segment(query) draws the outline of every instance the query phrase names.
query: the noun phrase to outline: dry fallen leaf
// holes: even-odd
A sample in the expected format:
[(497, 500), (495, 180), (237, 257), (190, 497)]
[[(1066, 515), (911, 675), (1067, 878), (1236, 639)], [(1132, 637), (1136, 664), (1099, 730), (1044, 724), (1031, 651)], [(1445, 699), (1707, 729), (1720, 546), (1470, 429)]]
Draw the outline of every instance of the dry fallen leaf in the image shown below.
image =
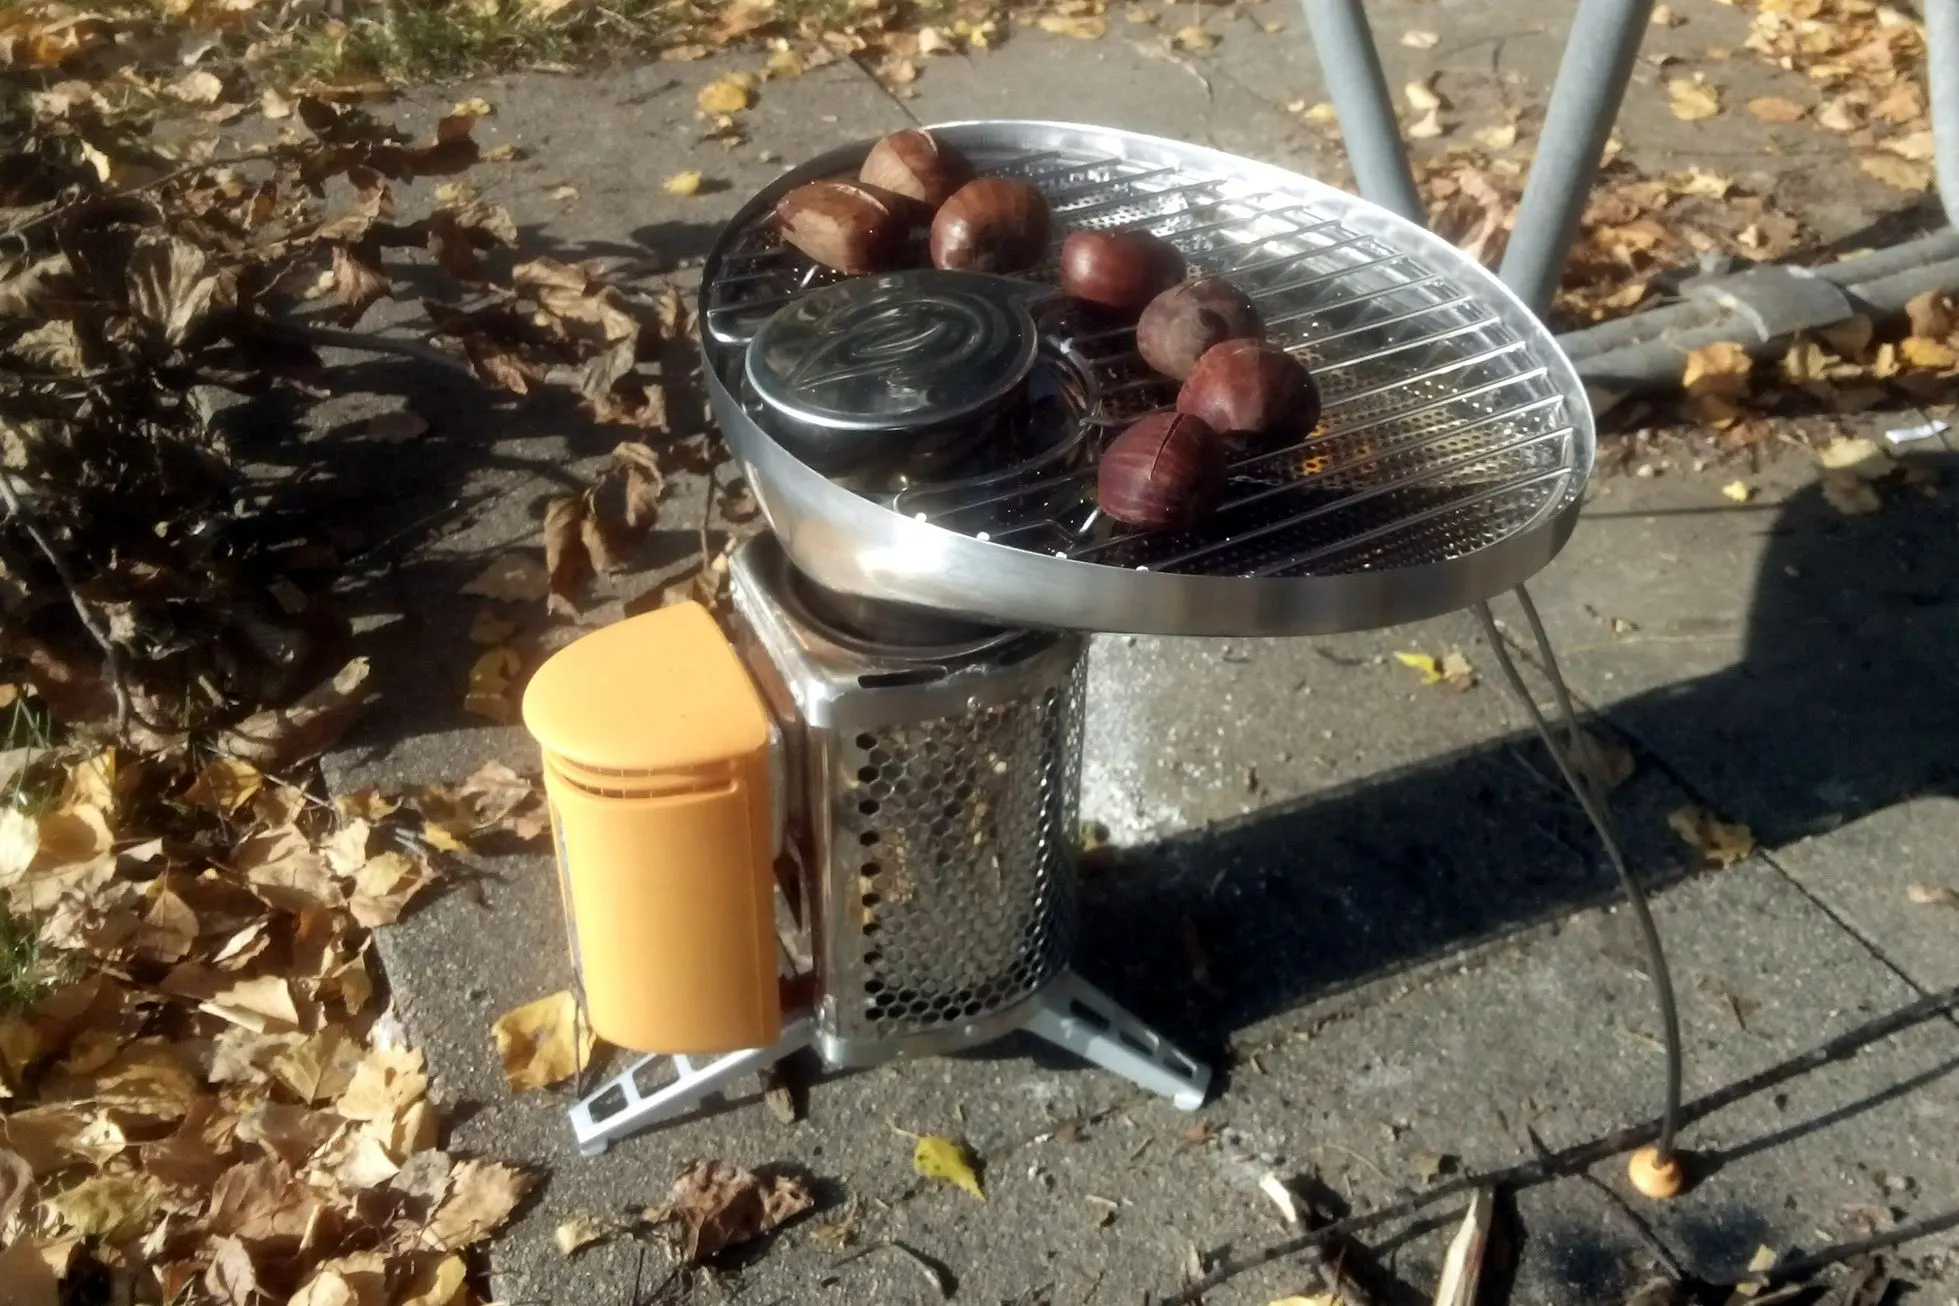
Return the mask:
[(693, 196), (701, 190), (703, 182), (702, 172), (689, 170), (672, 175), (664, 182), (664, 188), (668, 193), (679, 196)]
[(572, 1078), (588, 1064), (597, 1040), (589, 1025), (581, 1017), (575, 997), (566, 989), (504, 1014), (493, 1024), (493, 1035), (509, 1088), (515, 1093), (537, 1089)]
[(731, 114), (748, 108), (753, 100), (754, 77), (748, 74), (730, 73), (712, 81), (700, 91), (697, 97), (697, 105), (704, 114)]
[(268, 771), (280, 771), (307, 761), (331, 747), (345, 732), (372, 696), (363, 690), (369, 669), (368, 659), (361, 657), (348, 662), (331, 680), (309, 691), (288, 707), (256, 713), (220, 734), (218, 744), (224, 751)]
[(926, 1135), (918, 1138), (914, 1151), (914, 1170), (922, 1176), (948, 1182), (983, 1200), (985, 1196), (979, 1175), (977, 1159), (963, 1142), (949, 1137)]
[(1680, 838), (1698, 851), (1705, 860), (1723, 868), (1733, 865), (1747, 857), (1754, 851), (1755, 843), (1752, 833), (1746, 825), (1722, 821), (1704, 809), (1693, 805), (1684, 805), (1668, 815), (1668, 825)]
[(1886, 154), (1864, 156), (1858, 159), (1859, 167), (1869, 175), (1889, 186), (1908, 192), (1922, 192), (1930, 189), (1933, 175), (1929, 164), (1900, 158)]
[(699, 1161), (690, 1164), (675, 1181), (665, 1203), (643, 1213), (648, 1223), (677, 1223), (681, 1225), (680, 1259), (686, 1264), (699, 1264), (728, 1247), (745, 1243), (779, 1226), (812, 1206), (814, 1200), (802, 1182), (782, 1174), (760, 1175), (725, 1162)]
[(1959, 908), (1959, 890), (1948, 886), (1917, 883), (1913, 883), (1907, 886), (1906, 894), (1908, 901), (1916, 905), (1933, 905)]
[(1922, 336), (1914, 335), (1899, 343), (1899, 354), (1906, 363), (1913, 367), (1929, 370), (1942, 370), (1959, 366), (1959, 352), (1941, 341)]
[(1422, 673), (1423, 684), (1432, 685), (1440, 684), (1459, 691), (1473, 687), (1476, 683), (1475, 673), (1467, 658), (1458, 651), (1449, 653), (1438, 659), (1431, 655), (1397, 650), (1393, 655), (1398, 662)]
[(462, 595), (483, 597), (502, 602), (534, 602), (544, 599), (549, 592), (549, 575), (542, 560), (530, 553), (514, 553), (498, 558), (459, 590)]
[(1433, 49), (1440, 41), (1439, 34), (1433, 31), (1414, 29), (1403, 32), (1400, 43), (1404, 47), (1420, 50)]
[(423, 1243), (437, 1250), (450, 1251), (462, 1249), (486, 1238), (507, 1220), (518, 1203), (534, 1184), (536, 1178), (509, 1165), (473, 1160), (458, 1164), (452, 1176), (447, 1199), (440, 1205), (422, 1235)]
[(568, 1257), (585, 1247), (608, 1237), (608, 1229), (588, 1214), (581, 1213), (558, 1225), (554, 1232), (554, 1242), (561, 1254)]
[(1912, 297), (1905, 307), (1912, 336), (1939, 339), (1959, 333), (1959, 305), (1948, 291), (1928, 290)]
[(1099, 16), (1070, 16), (1054, 14), (1044, 14), (1037, 19), (1037, 24), (1043, 31), (1083, 39), (1099, 39), (1107, 33), (1106, 20)]
[(1723, 486), (1720, 491), (1724, 497), (1736, 503), (1747, 503), (1753, 495), (1754, 491), (1745, 481), (1735, 480)]
[(1788, 124), (1800, 121), (1807, 116), (1808, 110), (1799, 103), (1780, 97), (1761, 97), (1749, 101), (1747, 105), (1748, 112), (1759, 121), (1777, 124)]
[(1720, 101), (1717, 89), (1709, 85), (1698, 74), (1691, 78), (1679, 78), (1668, 81), (1669, 102), (1674, 116), (1683, 121), (1696, 121), (1712, 117), (1720, 113)]
[(1170, 43), (1174, 47), (1192, 51), (1202, 51), (1214, 47), (1218, 42), (1218, 38), (1201, 26), (1191, 25), (1179, 29), (1170, 39)]
[(1651, 25), (1669, 28), (1679, 26), (1683, 21), (1669, 4), (1659, 4), (1654, 7), (1649, 18)]
[(253, 797), (264, 781), (257, 769), (237, 758), (219, 757), (207, 764), (183, 797), (184, 801), (203, 808), (221, 816), (229, 816)]

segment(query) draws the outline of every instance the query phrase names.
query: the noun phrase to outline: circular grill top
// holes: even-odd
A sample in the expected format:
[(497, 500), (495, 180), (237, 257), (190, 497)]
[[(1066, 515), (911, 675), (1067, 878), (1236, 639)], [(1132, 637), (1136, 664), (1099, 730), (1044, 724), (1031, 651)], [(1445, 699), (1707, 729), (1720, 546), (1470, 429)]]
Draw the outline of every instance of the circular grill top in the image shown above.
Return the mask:
[(1315, 374), (1325, 399), (1323, 422), (1303, 443), (1236, 462), (1222, 507), (1195, 528), (1146, 532), (1114, 524), (1094, 510), (1094, 453), (1130, 419), (1173, 404), (1177, 387), (1136, 358), (1131, 327), (1066, 309), (1042, 314), (1043, 358), (1061, 360), (1086, 438), (1071, 459), (1045, 455), (998, 473), (939, 484), (912, 479), (891, 493), (867, 492), (819, 474), (768, 433), (769, 408), (744, 379), (749, 344), (782, 309), (841, 279), (778, 242), (770, 217), (776, 199), (809, 179), (854, 174), (872, 142), (841, 147), (789, 173), (752, 199), (723, 233), (705, 267), (700, 306), (711, 404), (774, 530), (797, 567), (828, 588), (1008, 624), (1167, 634), (1309, 634), (1378, 627), (1456, 610), (1522, 582), (1553, 558), (1572, 530), (1595, 453), (1591, 415), (1575, 373), (1543, 326), (1489, 273), (1433, 235), (1353, 196), (1284, 170), (1195, 146), (1091, 126), (1007, 121), (934, 126), (986, 175), (1020, 176), (1043, 190), (1054, 212), (1054, 247), (1029, 279), (1052, 284), (1059, 241), (1076, 228), (1149, 230), (1179, 246), (1194, 276), (1225, 275), (1253, 298), (1273, 340), (1293, 351)]

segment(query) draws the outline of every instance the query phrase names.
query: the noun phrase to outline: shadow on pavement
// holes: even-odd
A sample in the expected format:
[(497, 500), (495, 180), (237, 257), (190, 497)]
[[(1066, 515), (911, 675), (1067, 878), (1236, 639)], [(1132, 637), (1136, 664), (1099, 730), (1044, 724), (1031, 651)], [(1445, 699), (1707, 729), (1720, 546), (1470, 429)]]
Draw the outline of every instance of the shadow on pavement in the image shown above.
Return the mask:
[[(1616, 884), (1593, 835), (1534, 736), (1521, 734), (1128, 851), (1085, 883), (1083, 973), (1196, 1047), (1311, 1000), (1611, 897)], [(1846, 518), (1809, 487), (1779, 509), (1757, 581), (1743, 660), (1723, 671), (1613, 704), (1609, 722), (1666, 757), (1641, 750), (1640, 774), (1613, 797), (1639, 875), (1650, 882), (1680, 874), (1683, 850), (1664, 819), (1682, 788), (1750, 827), (1769, 850), (1917, 795), (1959, 793), (1959, 702), (1950, 663), (1959, 642), (1959, 532), (1947, 497), (1894, 492), (1880, 513)], [(1949, 479), (1958, 457), (1919, 462)]]

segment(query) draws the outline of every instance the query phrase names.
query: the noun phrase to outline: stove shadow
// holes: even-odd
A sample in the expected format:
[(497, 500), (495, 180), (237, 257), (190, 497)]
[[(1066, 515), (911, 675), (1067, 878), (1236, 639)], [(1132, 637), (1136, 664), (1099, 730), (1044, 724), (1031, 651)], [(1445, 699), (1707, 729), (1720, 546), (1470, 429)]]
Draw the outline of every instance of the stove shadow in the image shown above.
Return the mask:
[[(1524, 733), (1121, 853), (1085, 879), (1081, 972), (1197, 1052), (1258, 1021), (1614, 897), (1617, 885), (1594, 837), (1535, 736)], [(1951, 664), (1959, 639), (1959, 527), (1947, 496), (1888, 486), (1881, 512), (1846, 518), (1810, 487), (1778, 509), (1750, 610), (1744, 658), (1731, 668), (1611, 705), (1604, 721), (1634, 743), (1640, 770), (1612, 799), (1638, 875), (1650, 885), (1689, 873), (1665, 819), (1682, 791), (1728, 818), (1747, 822), (1769, 851), (1916, 796), (1959, 795), (1959, 699)], [(1959, 456), (1913, 459), (1949, 484)]]

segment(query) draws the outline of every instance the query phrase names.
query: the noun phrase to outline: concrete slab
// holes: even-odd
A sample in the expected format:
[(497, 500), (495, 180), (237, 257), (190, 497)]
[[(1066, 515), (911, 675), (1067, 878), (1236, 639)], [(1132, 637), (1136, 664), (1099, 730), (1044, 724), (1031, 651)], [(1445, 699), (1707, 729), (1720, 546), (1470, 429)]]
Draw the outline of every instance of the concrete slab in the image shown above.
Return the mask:
[(1959, 892), (1953, 850), (1959, 847), (1959, 803), (1947, 797), (1928, 797), (1900, 803), (1825, 834), (1777, 850), (1775, 862), (1916, 985), (1931, 992), (1959, 983), (1959, 898), (1950, 904), (1913, 902), (1909, 892), (1913, 884)]
[[(1829, 506), (1799, 460), (1771, 478), (1761, 501), (1738, 507), (1718, 498), (1722, 474), (1603, 481), (1565, 554), (1532, 585), (1572, 684), (1661, 756), (1698, 792), (1774, 846), (1827, 828), (1913, 794), (1949, 792), (1959, 697), (1944, 691), (1949, 650), (1959, 633), (1959, 554), (1944, 490), (1891, 487), (1882, 512), (1848, 518)], [(1918, 465), (1949, 484), (1956, 458), (1936, 453)]]
[[(1198, 1117), (1211, 1131), (1199, 1141), (1190, 1118), (1102, 1076), (1010, 1042), (979, 1056), (899, 1065), (816, 1085), (808, 1122), (785, 1128), (755, 1105), (625, 1142), (593, 1162), (574, 1156), (558, 1093), (507, 1099), (489, 1067), (487, 1021), (498, 1006), (536, 993), (532, 957), (555, 953), (542, 875), (493, 890), (501, 917), (526, 902), (537, 924), (504, 965), (453, 982), (475, 984), (481, 1018), (473, 1048), (450, 1047), (454, 1020), (430, 1032), (443, 1095), (467, 1102), (450, 1143), (548, 1166), (544, 1194), (493, 1251), (496, 1291), (506, 1299), (624, 1300), (636, 1273), (656, 1282), (666, 1271), (663, 1253), (616, 1242), (565, 1263), (550, 1243), (554, 1225), (581, 1211), (607, 1216), (657, 1200), (671, 1176), (691, 1157), (803, 1166), (818, 1178), (824, 1209), (777, 1239), (729, 1285), (754, 1300), (932, 1301), (938, 1295), (902, 1256), (885, 1251), (842, 1265), (848, 1250), (895, 1239), (941, 1261), (955, 1274), (961, 1301), (1130, 1300), (1176, 1288), (1193, 1250), (1215, 1260), (1252, 1252), (1283, 1235), (1255, 1182), (1263, 1172), (1316, 1173), (1361, 1210), (1421, 1186), (1437, 1152), (1473, 1169), (1522, 1159), (1526, 1124), (1557, 1149), (1644, 1117), (1654, 1106), (1660, 1072), (1645, 981), (1628, 967), (1619, 921), (1596, 913), (1456, 971), (1389, 988), (1345, 1020), (1304, 1009), (1259, 1031), (1220, 1098)], [(1838, 1212), (1860, 1202), (1930, 1214), (1959, 1193), (1959, 1166), (1950, 1146), (1959, 1035), (1937, 1020), (1875, 1045), (1859, 1057), (1780, 1084), (1693, 1125), (1686, 1138), (1722, 1165), (1694, 1195), (1648, 1215), (1703, 1274), (1735, 1273), (1760, 1241), (1779, 1246), (1847, 1233)], [(1913, 993), (1768, 867), (1759, 864), (1685, 885), (1662, 901), (1688, 1028), (1690, 1096), (1751, 1074), (1909, 999)], [(1645, 1268), (1635, 1243), (1576, 1179), (1525, 1195), (1526, 1252), (1517, 1303), (1615, 1300)], [(986, 1160), (987, 1203), (917, 1180), (909, 1171), (910, 1141), (894, 1130), (963, 1134)], [(1262, 1303), (1303, 1286), (1297, 1266), (1280, 1262), (1207, 1294), (1211, 1303)], [(1432, 1283), (1446, 1228), (1402, 1245), (1395, 1270), (1413, 1284)], [(833, 1246), (822, 1226), (852, 1223), (852, 1249)], [(1052, 1137), (1069, 1120), (1085, 1121), (1078, 1142)], [(1600, 1175), (1624, 1187), (1613, 1162)]]

